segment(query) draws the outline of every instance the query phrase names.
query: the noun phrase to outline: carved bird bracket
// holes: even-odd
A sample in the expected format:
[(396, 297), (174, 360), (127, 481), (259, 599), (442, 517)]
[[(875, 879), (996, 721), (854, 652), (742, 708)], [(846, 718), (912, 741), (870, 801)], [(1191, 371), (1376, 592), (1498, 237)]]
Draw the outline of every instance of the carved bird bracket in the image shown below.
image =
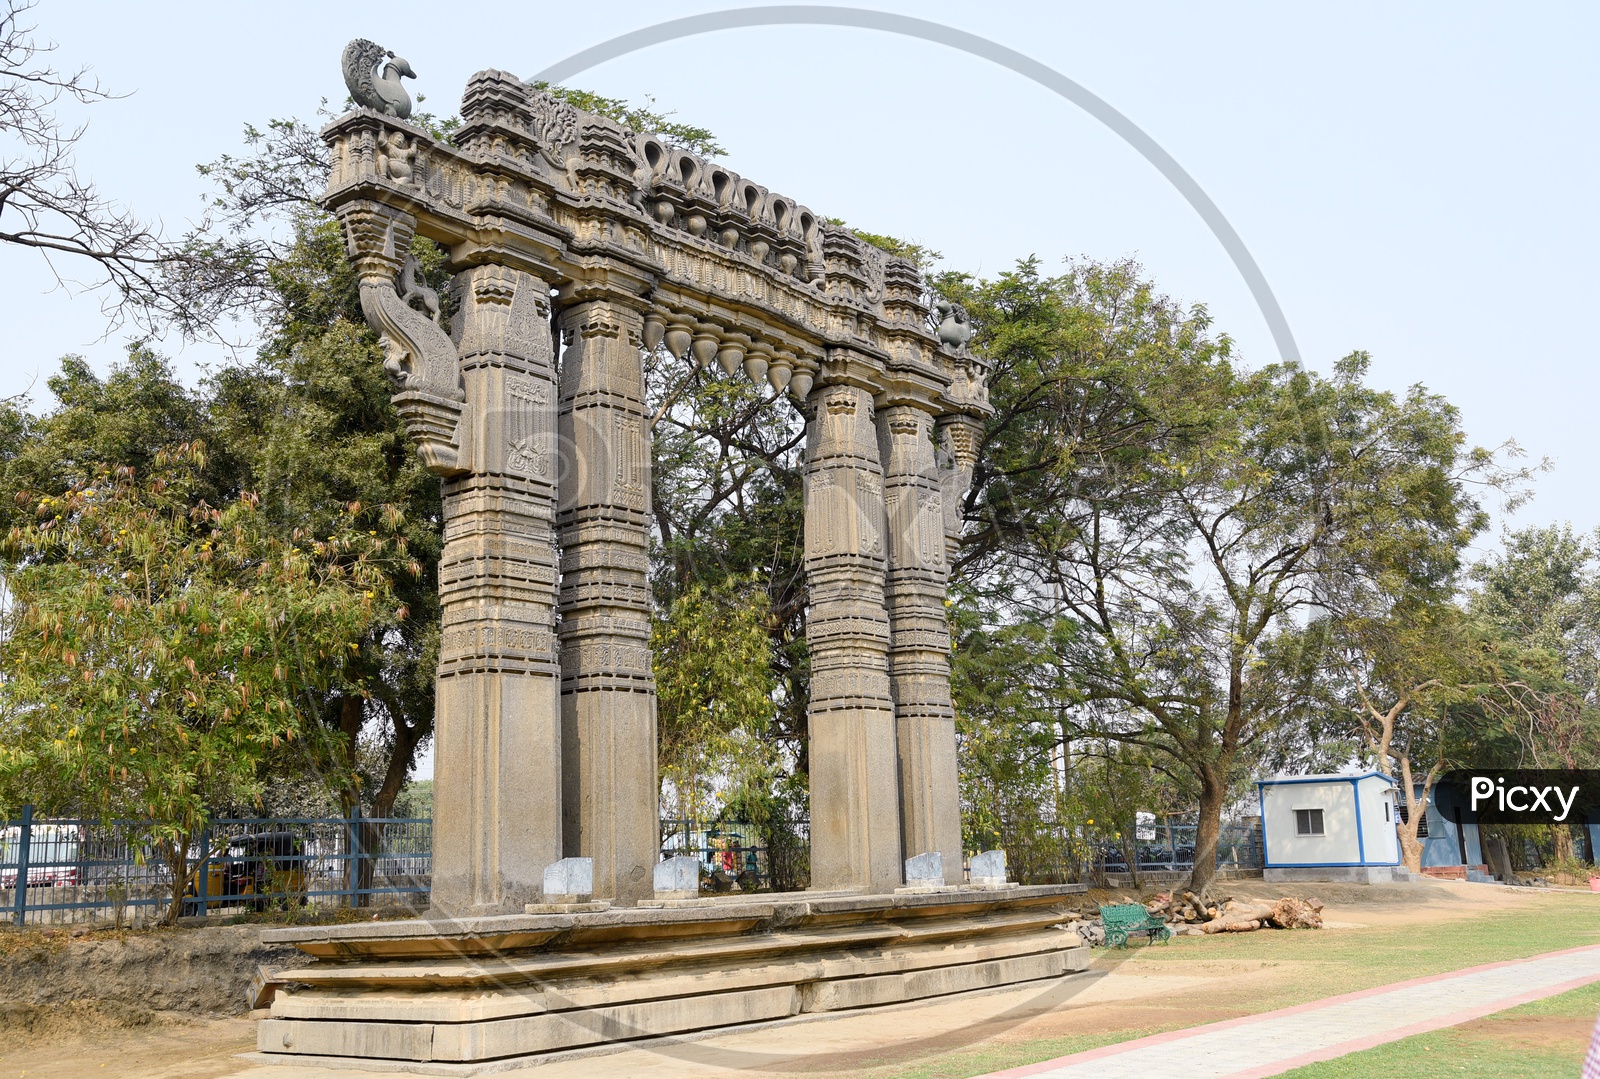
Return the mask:
[(378, 332), (385, 355), (384, 368), (396, 387), (393, 401), (417, 447), (418, 456), (430, 471), (446, 477), (468, 472), (469, 451), (464, 442), (472, 426), (467, 421), (468, 405), (458, 362), (457, 346), (439, 325), (440, 307), (437, 294), (421, 282), (419, 268), (409, 249), (415, 221), (377, 203), (358, 202), (339, 209), (351, 259), (360, 277), (360, 301), (365, 318)]

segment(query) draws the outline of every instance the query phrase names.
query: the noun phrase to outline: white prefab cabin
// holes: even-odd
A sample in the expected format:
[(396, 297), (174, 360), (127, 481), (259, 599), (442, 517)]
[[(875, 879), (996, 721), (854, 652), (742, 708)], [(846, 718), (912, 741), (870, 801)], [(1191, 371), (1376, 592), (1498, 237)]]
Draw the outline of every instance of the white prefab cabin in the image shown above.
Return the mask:
[(1368, 772), (1349, 775), (1311, 775), (1273, 778), (1257, 781), (1263, 833), (1263, 865), (1269, 869), (1393, 866), (1400, 864), (1394, 779), (1380, 772)]

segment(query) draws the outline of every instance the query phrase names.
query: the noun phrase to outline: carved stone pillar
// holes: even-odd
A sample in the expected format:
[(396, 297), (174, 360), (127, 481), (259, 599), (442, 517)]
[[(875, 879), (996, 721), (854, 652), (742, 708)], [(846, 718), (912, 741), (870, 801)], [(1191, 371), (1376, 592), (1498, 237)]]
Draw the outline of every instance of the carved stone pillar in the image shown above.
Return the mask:
[(453, 916), (517, 911), (539, 896), (544, 866), (561, 856), (560, 733), (554, 627), (555, 388), (546, 281), (500, 266), (476, 266), (457, 275), (453, 342), (438, 326), (439, 298), (419, 282), (408, 249), (414, 223), (406, 215), (371, 203), (351, 203), (339, 211), (361, 280), (362, 309), (381, 335), (388, 371), (398, 385), (394, 401), (425, 465), (444, 478), (444, 546), (439, 568), (442, 615), (436, 690), (434, 840), (431, 903), (436, 912)]
[(652, 896), (654, 864), (659, 860), (659, 796), (656, 753), (656, 709), (649, 648), (648, 525), (651, 477), (640, 340), (643, 319), (637, 310), (609, 300), (583, 302), (561, 312), (560, 431), (563, 458), (558, 517), (561, 551), (560, 622), (566, 854), (594, 859), (594, 896), (628, 903)]
[(457, 275), (455, 314), (462, 378), (475, 425), (465, 461), (469, 471), (444, 483), (445, 544), (438, 569), (443, 608), (436, 722), (433, 905), (447, 909), (507, 909), (517, 911), (541, 894), (543, 868), (561, 857), (561, 742), (555, 626), (556, 566), (554, 531), (557, 456), (555, 363), (549, 329), (548, 283), (534, 275), (500, 266), (477, 266)]
[(906, 404), (883, 408), (878, 415), (878, 437), (884, 468), (884, 500), (888, 525), (887, 608), (890, 624), (888, 667), (895, 709), (902, 839), (906, 856), (939, 851), (947, 884), (963, 881), (960, 809), (954, 715), (950, 693), (949, 632), (944, 609), (947, 581), (945, 522), (939, 476), (931, 439), (931, 418), (926, 411)]
[(885, 538), (884, 489), (874, 428), (872, 394), (842, 383), (816, 390), (808, 438), (805, 508), (805, 559), (811, 602), (808, 627), (811, 661), (811, 694), (809, 707), (812, 886), (819, 889), (852, 888), (885, 893), (900, 885), (902, 865), (894, 715), (888, 672), (889, 625), (884, 605)]

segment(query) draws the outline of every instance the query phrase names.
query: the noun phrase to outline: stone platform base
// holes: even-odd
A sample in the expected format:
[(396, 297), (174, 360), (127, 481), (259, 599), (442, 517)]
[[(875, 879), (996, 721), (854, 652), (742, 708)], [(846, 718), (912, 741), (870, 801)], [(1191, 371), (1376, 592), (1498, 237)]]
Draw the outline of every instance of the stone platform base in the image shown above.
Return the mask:
[(1267, 882), (1335, 882), (1373, 884), (1410, 881), (1412, 877), (1404, 867), (1384, 866), (1346, 866), (1342, 867), (1315, 867), (1267, 868), (1263, 870), (1263, 879)]
[(649, 1039), (746, 1026), (1056, 977), (1086, 968), (1089, 954), (1076, 935), (1056, 927), (1062, 911), (1083, 885), (917, 894), (732, 897), (680, 909), (621, 908), (595, 913), (547, 914), (284, 929), (263, 933), (265, 941), (293, 944), (316, 960), (277, 975), (285, 983), (258, 1029), (258, 1062), (387, 1069), (467, 1076), (523, 1066), (583, 1048), (622, 1047)]

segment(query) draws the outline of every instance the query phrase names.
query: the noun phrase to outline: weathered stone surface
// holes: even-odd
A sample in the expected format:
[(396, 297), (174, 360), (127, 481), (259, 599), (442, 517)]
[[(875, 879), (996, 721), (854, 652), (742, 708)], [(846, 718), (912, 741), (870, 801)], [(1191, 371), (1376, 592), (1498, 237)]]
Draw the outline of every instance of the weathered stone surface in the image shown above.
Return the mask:
[(808, 983), (802, 991), (802, 1012), (819, 1012), (880, 1005), (1057, 976), (1066, 973), (1071, 956), (1062, 950), (1023, 957), (939, 968), (907, 974), (898, 974)]
[(436, 790), (432, 904), (449, 914), (517, 910), (540, 895), (543, 867), (562, 855), (561, 804), (551, 794), (560, 787), (560, 737), (555, 639), (554, 457), (555, 411), (554, 357), (548, 332), (548, 284), (530, 273), (487, 264), (466, 269), (455, 279), (456, 364), (467, 401), (456, 462), (466, 470), (445, 480), (445, 545), (439, 566), (442, 614), (435, 748)]
[(613, 301), (593, 301), (568, 308), (561, 314), (562, 342), (559, 419), (563, 474), (557, 515), (562, 555), (560, 601), (561, 691), (566, 851), (594, 859), (595, 897), (629, 902), (651, 896), (650, 872), (659, 854), (659, 822), (654, 685), (649, 648), (648, 526), (650, 499), (650, 454), (640, 349), (641, 317), (634, 308)]
[(941, 854), (935, 851), (916, 855), (905, 860), (905, 881), (908, 886), (942, 885), (944, 881), (944, 873)]
[(944, 605), (947, 589), (946, 542), (943, 497), (933, 451), (931, 416), (921, 407), (901, 403), (879, 411), (878, 436), (885, 474), (884, 491), (889, 536), (886, 581), (886, 607), (890, 625), (889, 670), (895, 710), (902, 838), (905, 850), (936, 851), (942, 854), (946, 883), (960, 884), (962, 852), (956, 739), (950, 694), (949, 637)]
[(717, 954), (711, 949), (664, 942), (658, 952), (615, 964), (604, 972), (546, 968), (536, 980), (520, 983), (503, 980), (487, 988), (432, 987), (424, 993), (382, 988), (323, 988), (284, 995), (273, 1009), (273, 1018), (410, 1022), (473, 1022), (683, 995), (720, 992), (777, 984), (794, 984), (919, 971), (1078, 948), (1080, 941), (1053, 926), (1041, 925), (1024, 934), (999, 938), (930, 943), (928, 947), (863, 948), (844, 932), (806, 948), (773, 948), (736, 960), (730, 957), (709, 970), (706, 960)]
[(806, 564), (812, 604), (807, 626), (811, 649), (810, 748), (812, 882), (822, 888), (854, 887), (874, 892), (890, 892), (901, 883), (902, 864), (894, 709), (888, 674), (889, 620), (883, 603), (886, 556), (883, 484), (870, 394), (853, 385), (840, 384), (817, 388), (809, 427), (805, 497)]
[[(325, 1063), (330, 1057), (493, 1066), (579, 1046), (794, 1016), (800, 1012), (871, 1006), (1049, 977), (1086, 967), (1086, 951), (1078, 937), (1055, 927), (1079, 886), (991, 893), (963, 890), (931, 896), (835, 896), (810, 902), (727, 902), (725, 912), (623, 909), (590, 916), (488, 918), (471, 923), (476, 937), (509, 940), (542, 924), (567, 927), (549, 941), (473, 958), (460, 955), (461, 927), (435, 926), (453, 935), (436, 939), (437, 959), (388, 958), (313, 964), (278, 974), (286, 984), (258, 1033), (259, 1048), (278, 1062)], [(371, 940), (375, 925), (288, 929), (307, 947), (333, 940)], [(386, 929), (390, 937), (414, 940), (424, 924), (396, 923)]]

